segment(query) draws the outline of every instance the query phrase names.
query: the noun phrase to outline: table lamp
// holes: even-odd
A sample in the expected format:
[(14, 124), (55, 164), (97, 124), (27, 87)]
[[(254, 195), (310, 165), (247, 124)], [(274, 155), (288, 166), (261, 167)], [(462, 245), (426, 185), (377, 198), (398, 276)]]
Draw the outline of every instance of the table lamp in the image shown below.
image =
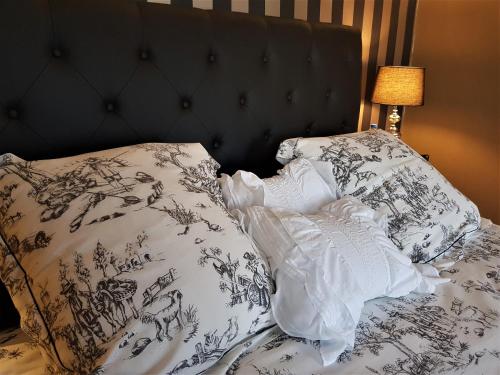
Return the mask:
[(397, 66), (381, 66), (378, 70), (374, 89), (372, 97), (372, 102), (377, 104), (394, 105), (393, 110), (389, 118), (390, 127), (389, 132), (397, 138), (402, 137), (396, 124), (401, 120), (396, 106), (422, 106), (424, 102), (424, 86), (425, 68), (419, 67)]

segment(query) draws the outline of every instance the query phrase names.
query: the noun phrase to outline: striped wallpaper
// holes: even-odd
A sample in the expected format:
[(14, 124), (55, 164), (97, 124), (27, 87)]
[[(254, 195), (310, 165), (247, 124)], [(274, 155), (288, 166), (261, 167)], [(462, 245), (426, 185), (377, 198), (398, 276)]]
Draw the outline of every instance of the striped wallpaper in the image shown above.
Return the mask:
[(371, 104), (370, 99), (373, 88), (377, 67), (381, 65), (409, 65), (412, 47), (413, 31), (417, 0), (148, 0), (152, 2), (166, 3), (179, 6), (249, 13), (256, 15), (263, 15), (306, 20), (312, 22), (323, 22), (353, 26), (362, 30), (362, 40), (363, 46), (362, 57), (363, 61), (362, 82), (362, 100), (360, 107), (359, 129), (367, 129), (370, 123), (378, 123), (380, 127), (385, 127), (387, 115), (387, 106)]

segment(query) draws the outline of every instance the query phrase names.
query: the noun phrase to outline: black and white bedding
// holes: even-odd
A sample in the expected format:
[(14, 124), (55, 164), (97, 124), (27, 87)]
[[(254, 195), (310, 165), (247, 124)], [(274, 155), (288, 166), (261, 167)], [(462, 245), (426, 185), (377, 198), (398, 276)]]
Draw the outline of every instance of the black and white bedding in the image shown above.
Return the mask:
[[(323, 24), (308, 24), (301, 21), (201, 11), (133, 1), (102, 0), (0, 1), (0, 34), (17, 36), (0, 40), (7, 54), (0, 64), (0, 108), (0, 277), (18, 311), (23, 328), (0, 332), (0, 375), (7, 374), (180, 374), (298, 375), (337, 374), (425, 375), (439, 373), (497, 374), (500, 366), (499, 289), (500, 227), (484, 222), (479, 231), (479, 210), (411, 149), (383, 132), (357, 132), (361, 73), (361, 35), (358, 30)], [(227, 190), (220, 191), (216, 173), (232, 173), (242, 167), (256, 175), (242, 174), (233, 188), (245, 191), (245, 199), (232, 200), (281, 209), (284, 205), (307, 216), (332, 200), (353, 197), (374, 211), (372, 219), (385, 233), (378, 233), (408, 259), (441, 269), (441, 276), (450, 282), (438, 286), (433, 294), (411, 294), (398, 298), (376, 298), (386, 293), (372, 295), (350, 328), (355, 346), (341, 349), (327, 366), (321, 357), (326, 341), (291, 337), (275, 324), (274, 291), (279, 285), (268, 255), (247, 237), (235, 217), (228, 214)], [(276, 151), (286, 173), (260, 182), (277, 170)]]
[(0, 374), (5, 375), (38, 375), (43, 371), (44, 363), (39, 351), (36, 346), (20, 328), (12, 328), (0, 332)]
[(458, 260), (454, 265), (441, 273), (445, 276), (451, 278), (451, 282), (438, 286), (436, 292), (430, 295), (413, 294), (395, 299), (383, 298), (372, 300), (366, 304), (356, 331), (356, 344), (354, 350), (345, 352), (339, 358), (337, 363), (326, 368), (322, 368), (319, 351), (320, 343), (288, 336), (275, 326), (260, 333), (238, 345), (223, 357), (207, 374), (301, 375), (306, 374), (371, 374), (391, 375), (400, 374), (418, 375), (435, 374), (500, 374), (500, 227), (483, 220), (481, 229), (469, 238), (464, 247), (449, 254), (449, 258)]
[[(433, 295), (414, 294), (396, 299), (382, 298), (370, 301), (366, 305), (356, 332), (356, 345), (353, 351), (344, 352), (336, 363), (326, 368), (322, 368), (318, 342), (288, 336), (276, 326), (267, 329), (240, 343), (222, 357), (213, 367), (206, 371), (207, 375), (225, 374), (244, 375), (367, 374), (393, 375), (398, 374), (420, 375), (435, 374), (498, 374), (500, 367), (500, 315), (500, 227), (483, 220), (481, 229), (470, 237), (463, 248), (457, 249), (449, 254), (449, 259), (456, 259), (457, 263), (441, 273), (452, 279), (450, 283), (439, 286)], [(4, 331), (0, 336), (0, 374), (41, 374), (44, 365), (40, 354), (20, 329)], [(181, 370), (178, 374), (189, 373)], [(204, 345), (209, 345), (208, 339)]]
[(28, 162), (9, 154), (0, 157), (0, 275), (21, 315), (21, 326), (36, 344), (47, 362), (47, 372), (77, 374), (150, 374), (199, 373), (212, 365), (232, 344), (247, 338), (250, 334), (273, 324), (269, 298), (273, 288), (266, 262), (224, 208), (215, 173), (218, 165), (200, 144), (158, 144), (148, 143), (67, 158)]

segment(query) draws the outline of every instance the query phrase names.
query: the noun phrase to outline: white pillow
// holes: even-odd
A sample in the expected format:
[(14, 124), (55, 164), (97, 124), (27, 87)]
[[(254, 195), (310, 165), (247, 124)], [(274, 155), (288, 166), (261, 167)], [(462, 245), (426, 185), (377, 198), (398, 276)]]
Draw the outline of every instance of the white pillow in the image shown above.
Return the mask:
[(325, 162), (311, 161), (304, 159), (295, 159), (278, 171), (278, 175), (270, 178), (262, 179), (250, 172), (238, 171), (231, 177), (223, 173), (219, 180), (224, 201), (229, 209), (237, 209), (249, 206), (280, 207), (303, 213), (308, 213), (316, 211), (325, 204), (336, 199), (338, 195), (335, 186), (335, 180), (329, 163)]
[(436, 284), (445, 282), (431, 265), (414, 265), (408, 257), (400, 253), (377, 223), (372, 218), (378, 216), (375, 212), (352, 197), (346, 197), (328, 205), (315, 214), (305, 215), (280, 209), (271, 209), (260, 207), (249, 207), (236, 212), (245, 228), (268, 257), (276, 280), (277, 292), (271, 299), (274, 317), (281, 329), (289, 335), (303, 337), (313, 340), (321, 340), (321, 354), (325, 365), (332, 364), (346, 348), (353, 345), (355, 330), (365, 301), (382, 296), (395, 297), (405, 295), (415, 290), (419, 292), (433, 292)]

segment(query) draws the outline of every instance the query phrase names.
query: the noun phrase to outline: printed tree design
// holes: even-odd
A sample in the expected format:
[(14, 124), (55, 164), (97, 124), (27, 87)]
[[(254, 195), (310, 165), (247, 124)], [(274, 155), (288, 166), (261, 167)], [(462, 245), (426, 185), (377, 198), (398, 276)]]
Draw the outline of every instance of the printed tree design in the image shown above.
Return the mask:
[(413, 247), (412, 251), (410, 255), (410, 260), (411, 258), (412, 263), (419, 263), (427, 260), (429, 257), (427, 252), (425, 252), (422, 246), (418, 244), (414, 244)]
[[(420, 169), (414, 170), (407, 166), (393, 171), (391, 176), (387, 178), (368, 192), (366, 187), (362, 187), (352, 194), (360, 198), (362, 202), (374, 209), (387, 207), (390, 211), (388, 228), (390, 238), (399, 249), (403, 249), (403, 243), (409, 229), (413, 227), (426, 229), (433, 227), (439, 223), (432, 221), (429, 212), (429, 208), (436, 210), (440, 214), (458, 209), (457, 203), (452, 200), (436, 185), (431, 189), (425, 183), (429, 177)], [(441, 226), (443, 234), (442, 242), (435, 252), (440, 253), (442, 247), (445, 251), (461, 232), (450, 227)], [(429, 255), (423, 250), (430, 244), (426, 240), (428, 236), (424, 236), (422, 243), (414, 246), (412, 257), (413, 261), (427, 260)], [(404, 206), (404, 210), (399, 209)]]
[(125, 254), (125, 257), (118, 256), (111, 251), (109, 253), (109, 264), (113, 267), (115, 274), (114, 276), (118, 276), (124, 272), (131, 272), (135, 270), (142, 269), (145, 263), (152, 261), (151, 255), (147, 253), (144, 253), (145, 248), (145, 243), (149, 237), (147, 233), (143, 231), (136, 237), (136, 241), (126, 243), (124, 251), (121, 251), (120, 254)]
[[(386, 179), (370, 193), (362, 196), (362, 201), (375, 209), (386, 206), (390, 209), (392, 216), (396, 219), (394, 231), (399, 230), (409, 223), (415, 223), (428, 218), (426, 213), (427, 205), (432, 201), (429, 196), (429, 188), (421, 182), (427, 180), (427, 176), (422, 174), (418, 175), (412, 170), (406, 166), (392, 173), (392, 176)], [(404, 201), (410, 208), (410, 212), (401, 213), (396, 206), (398, 200)]]
[(465, 253), (462, 261), (469, 263), (474, 263), (482, 261), (487, 262), (491, 261), (492, 258), (500, 258), (500, 234), (494, 227), (480, 232), (478, 235), (474, 235), (470, 240), (466, 242), (466, 246), (471, 249)]
[(191, 225), (200, 222), (196, 214), (190, 209), (185, 209), (183, 205), (178, 203), (172, 198), (173, 205), (174, 203), (174, 208), (168, 208), (165, 206), (162, 208), (151, 207), (153, 208), (166, 213), (180, 225), (185, 227), (184, 231), (177, 235), (184, 235), (188, 234)]
[(486, 276), (487, 281), (475, 280), (469, 279), (464, 281), (461, 285), (468, 294), (474, 291), (477, 291), (489, 294), (492, 297), (497, 300), (500, 300), (500, 263), (495, 265), (489, 265), (487, 269), (484, 271), (483, 275)]
[(236, 271), (240, 265), (239, 260), (233, 261), (229, 253), (226, 254), (227, 262), (221, 258), (222, 252), (220, 248), (216, 247), (210, 247), (209, 249), (205, 248), (201, 248), (201, 256), (197, 262), (203, 267), (211, 260), (214, 261), (212, 264), (217, 273), (223, 278), (225, 274), (227, 277), (226, 281), (220, 281), (220, 287), (221, 291), (229, 290), (231, 297), (230, 307), (243, 302), (242, 297), (237, 280)]
[(390, 140), (380, 136), (380, 133), (372, 132), (366, 132), (361, 134), (355, 134), (355, 137), (352, 137), (352, 139), (366, 147), (373, 153), (381, 153), (383, 146), (390, 144)]
[(163, 168), (170, 164), (174, 165), (181, 170), (181, 176), (179, 183), (185, 187), (187, 191), (197, 193), (206, 193), (211, 201), (221, 207), (225, 208), (221, 192), (220, 187), (216, 180), (216, 173), (219, 165), (213, 158), (203, 160), (196, 166), (186, 166), (180, 160), (180, 158), (191, 158), (190, 154), (181, 149), (187, 145), (181, 144), (145, 144), (136, 146), (153, 152), (153, 156), (156, 160), (156, 165)]
[[(410, 156), (414, 154), (409, 147), (408, 147), (403, 143), (396, 140), (381, 132), (365, 132), (361, 133), (355, 133), (352, 138), (355, 141), (363, 145), (368, 148), (370, 152), (375, 153), (380, 153), (385, 146), (387, 151), (387, 155), (388, 159), (399, 158), (404, 158)], [(394, 155), (397, 150), (398, 154)]]
[(108, 266), (109, 263), (110, 265), (110, 257), (111, 255), (109, 251), (105, 248), (104, 248), (100, 242), (98, 242), (96, 248), (94, 249), (93, 256), (93, 260), (95, 264), (95, 269), (100, 270), (103, 272), (103, 278), (107, 278), (106, 270)]
[[(16, 260), (3, 244), (3, 243), (0, 237), (0, 278), (8, 290), (10, 295), (13, 297), (19, 294), (24, 292), (27, 285), (24, 277), (16, 275), (18, 269)], [(31, 282), (33, 280), (27, 279)]]
[[(64, 373), (58, 358), (53, 349), (52, 340), (48, 332), (50, 331), (54, 340), (60, 337), (60, 328), (57, 324), (59, 321), (59, 315), (65, 305), (65, 301), (56, 297), (55, 301), (52, 300), (48, 291), (44, 285), (41, 294), (39, 303), (40, 311), (35, 304), (27, 305), (26, 309), (21, 321), (21, 326), (24, 332), (33, 340), (33, 344), (39, 347), (51, 360), (55, 364), (59, 367), (58, 372)], [(45, 325), (42, 320), (39, 311), (44, 315)]]
[[(125, 249), (125, 254), (126, 254), (128, 258), (133, 258), (139, 256), (139, 254), (137, 250), (133, 245), (132, 243), (127, 243)], [(114, 259), (116, 259), (114, 255), (110, 256)], [(110, 262), (113, 263), (111, 260), (111, 258), (110, 257)]]
[[(37, 285), (40, 291), (38, 304), (39, 311), (36, 305), (28, 306), (22, 324), (23, 329), (44, 351), (59, 368), (53, 370), (58, 373), (64, 373), (68, 372), (77, 373), (92, 373), (99, 370), (95, 365), (95, 360), (104, 353), (98, 348), (91, 336), (85, 334), (78, 322), (62, 324), (60, 314), (67, 306), (72, 304), (72, 298), (77, 298), (76, 294), (68, 295), (66, 287), (74, 286), (74, 282), (69, 277), (69, 271), (67, 265), (60, 261), (59, 280), (63, 288), (60, 293), (67, 298), (52, 297), (46, 285)], [(53, 350), (51, 335), (54, 340), (63, 340), (74, 354), (74, 358), (71, 363), (67, 363), (61, 364), (55, 352)], [(38, 310), (42, 315), (45, 322), (40, 321), (40, 316)], [(83, 344), (81, 339), (86, 339)]]
[[(26, 311), (24, 316), (21, 322), (21, 326), (24, 332), (29, 336), (30, 336), (36, 345), (42, 349), (44, 353), (48, 355), (54, 363), (58, 363), (57, 357), (53, 351), (52, 343), (50, 338), (40, 318), (36, 305), (32, 304), (33, 305), (26, 306)], [(49, 329), (54, 328), (49, 326)]]
[[(402, 297), (376, 306), (388, 315), (386, 320), (370, 314), (367, 321), (360, 322), (357, 329), (354, 350), (346, 352), (339, 358), (340, 362), (350, 360), (352, 356), (363, 356), (365, 351), (380, 356), (386, 345), (390, 345), (402, 355), (392, 363), (385, 364), (382, 369), (383, 375), (397, 375), (401, 374), (418, 375), (425, 375), (463, 369), (475, 361), (479, 361), (481, 354), (469, 352), (469, 345), (465, 342), (460, 341), (458, 333), (460, 329), (467, 331), (472, 330), (471, 326), (477, 326), (473, 331), (478, 335), (483, 335), (485, 330), (497, 327), (494, 323), (498, 318), (498, 313), (493, 311), (484, 312), (475, 306), (466, 305), (462, 300), (456, 298), (452, 301), (449, 313), (445, 308), (433, 304), (437, 298), (433, 295), (413, 299)], [(416, 335), (425, 344), (419, 345), (420, 353), (407, 345), (405, 339)]]
[(353, 176), (357, 178), (358, 182), (362, 180), (368, 180), (370, 177), (370, 171), (367, 176), (365, 172), (360, 172), (359, 169), (366, 164), (366, 160), (357, 151), (356, 153), (357, 147), (350, 146), (349, 141), (344, 138), (340, 138), (332, 142), (330, 146), (321, 146), (322, 153), (318, 159), (322, 161), (327, 161), (332, 164), (333, 172), (336, 178), (336, 182), (341, 190), (344, 191), (351, 180)]
[(16, 184), (11, 184), (3, 187), (3, 191), (0, 191), (0, 218), (2, 219), (0, 222), (4, 228), (5, 227), (13, 224), (17, 221), (23, 217), (22, 213), (18, 212), (12, 215), (7, 216), (9, 209), (14, 202), (12, 195), (14, 191), (19, 186)]
[(91, 278), (90, 270), (85, 266), (82, 255), (78, 253), (75, 253), (74, 258), (74, 260), (75, 272), (79, 281), (85, 284), (88, 290), (89, 294), (93, 294), (92, 288), (90, 284), (90, 276)]
[(494, 299), (500, 300), (500, 290), (491, 283), (489, 282), (485, 282), (478, 280), (477, 281), (473, 280), (468, 280), (463, 283), (462, 282), (462, 286), (467, 293), (471, 293), (473, 289), (474, 290), (479, 291), (490, 294)]
[(143, 232), (138, 235), (137, 236), (137, 243), (140, 249), (141, 248), (142, 248), (145, 241), (146, 241), (150, 238), (149, 237), (147, 233), (143, 231)]
[(223, 259), (221, 249), (217, 247), (201, 248), (201, 255), (198, 261), (199, 265), (203, 267), (211, 260), (214, 270), (220, 275), (221, 279), (219, 286), (222, 293), (229, 291), (231, 299), (229, 303), (230, 307), (247, 301), (249, 311), (256, 305), (264, 308), (263, 314), (269, 310), (270, 306), (270, 294), (274, 288), (272, 279), (264, 264), (262, 264), (254, 254), (249, 252), (244, 253), (244, 258), (247, 262), (245, 268), (252, 272), (252, 278), (237, 272), (240, 266), (239, 259), (232, 260), (230, 253), (226, 254), (227, 261)]
[(201, 216), (190, 209), (186, 209), (182, 204), (171, 198), (172, 203), (173, 202), (174, 206), (173, 208), (169, 208), (165, 206), (161, 208), (151, 206), (152, 209), (155, 209), (166, 213), (180, 225), (184, 226), (185, 228), (183, 232), (178, 233), (178, 235), (187, 235), (190, 229), (191, 225), (201, 222), (207, 225), (209, 231), (219, 232), (223, 230), (222, 227), (217, 224), (213, 224), (208, 221)]

